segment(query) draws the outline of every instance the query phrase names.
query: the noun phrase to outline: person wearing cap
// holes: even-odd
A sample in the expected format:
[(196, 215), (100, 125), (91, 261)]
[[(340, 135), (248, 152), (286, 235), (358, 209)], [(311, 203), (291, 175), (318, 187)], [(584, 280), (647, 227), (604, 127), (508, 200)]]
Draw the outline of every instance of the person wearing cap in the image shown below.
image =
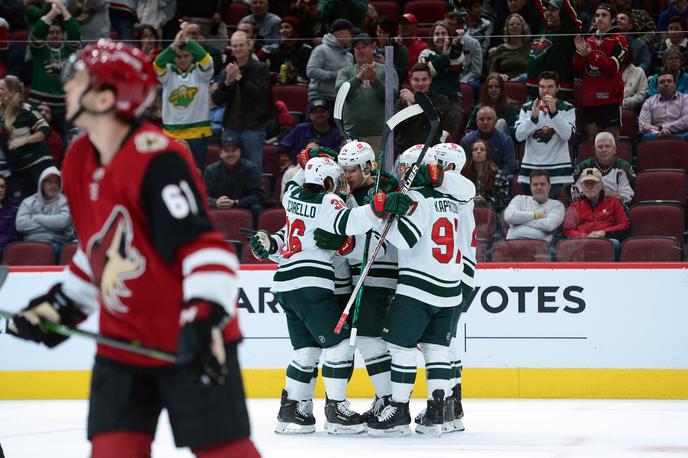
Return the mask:
[(617, 255), (620, 245), (620, 241), (626, 237), (630, 228), (630, 222), (619, 199), (606, 196), (603, 189), (602, 174), (597, 168), (588, 168), (581, 171), (580, 181), (582, 188), (582, 198), (572, 203), (567, 210), (563, 227), (564, 235), (568, 238), (584, 237), (593, 238), (609, 238), (614, 244)]
[(59, 171), (56, 167), (52, 166), (45, 169), (41, 175), (39, 181), (38, 191), (21, 202), (16, 217), (16, 230), (27, 241), (39, 241), (53, 244), (58, 253), (63, 243), (74, 240), (74, 231), (71, 216), (66, 197), (62, 193), (62, 179)]
[[(343, 122), (345, 130), (351, 133), (352, 137), (367, 143), (376, 151), (380, 150), (385, 118), (385, 66), (374, 61), (374, 45), (370, 36), (366, 33), (359, 33), (352, 41), (356, 63), (339, 70), (334, 88), (338, 91), (342, 84), (348, 81), (351, 85), (343, 110)], [(399, 81), (395, 71), (392, 75), (393, 92), (395, 96), (399, 89)]]
[(309, 79), (308, 96), (309, 104), (316, 99), (326, 100), (333, 108), (336, 95), (335, 84), (338, 70), (353, 63), (353, 57), (348, 50), (351, 49), (353, 24), (345, 19), (337, 19), (330, 27), (331, 32), (324, 36), (321, 44), (314, 48), (307, 65), (307, 75)]
[(342, 19), (348, 20), (356, 28), (362, 30), (364, 27), (364, 19), (367, 13), (369, 0), (319, 0), (318, 5), (318, 14), (321, 21), (325, 24), (330, 26), (331, 33), (337, 20)]
[[(296, 16), (286, 16), (281, 19), (279, 31), (280, 35), (280, 40), (279, 45), (265, 47), (267, 61), (269, 62), (271, 75), (273, 76), (273, 80), (283, 84), (306, 83), (308, 80), (307, 73), (307, 65), (313, 48), (300, 39), (300, 32), (301, 22)], [(286, 65), (286, 74), (282, 75), (281, 69), (282, 65)]]
[(238, 142), (231, 138), (226, 138), (223, 142), (219, 160), (209, 165), (203, 174), (203, 179), (208, 195), (208, 202), (211, 209), (225, 210), (235, 208), (243, 208), (251, 210), (256, 216), (262, 209), (263, 190), (261, 173), (255, 165), (250, 161), (241, 157), (241, 149)]
[(574, 88), (574, 79), (571, 62), (576, 52), (573, 35), (579, 33), (582, 27), (582, 23), (578, 18), (572, 0), (527, 0), (535, 3), (539, 8), (541, 15), (538, 26), (532, 29), (535, 37), (531, 44), (527, 75), (527, 84), (529, 99), (538, 98), (539, 75), (544, 71), (557, 71), (560, 79), (558, 98), (567, 101), (572, 100)]
[(277, 148), (279, 153), (286, 153), (293, 159), (298, 152), (305, 148), (308, 143), (312, 140), (316, 140), (320, 146), (325, 146), (338, 151), (342, 142), (342, 138), (341, 134), (332, 121), (330, 106), (325, 100), (320, 99), (316, 99), (311, 102), (310, 116), (308, 120), (299, 124), (284, 137), (280, 141)]
[(252, 14), (246, 16), (241, 19), (253, 19), (257, 25), (259, 35), (264, 39), (266, 44), (274, 44), (278, 43), (280, 36), (279, 30), (281, 21), (279, 16), (268, 11), (268, 0), (251, 0), (250, 3)]
[(584, 89), (581, 96), (582, 114), (587, 140), (592, 141), (599, 132), (603, 130), (611, 132), (618, 138), (621, 125), (621, 113), (623, 102), (624, 83), (622, 77), (623, 70), (622, 66), (628, 51), (628, 44), (625, 37), (621, 34), (616, 26), (616, 10), (610, 3), (601, 3), (596, 9), (594, 18), (596, 29), (595, 34), (590, 36), (586, 39), (581, 35), (577, 35), (574, 40), (576, 55), (573, 61), (573, 68), (574, 72), (582, 75)]
[(406, 47), (408, 54), (408, 64), (410, 69), (418, 62), (418, 58), (421, 52), (428, 47), (426, 42), (416, 36), (417, 25), (418, 21), (415, 15), (411, 13), (404, 13), (399, 20), (399, 41)]

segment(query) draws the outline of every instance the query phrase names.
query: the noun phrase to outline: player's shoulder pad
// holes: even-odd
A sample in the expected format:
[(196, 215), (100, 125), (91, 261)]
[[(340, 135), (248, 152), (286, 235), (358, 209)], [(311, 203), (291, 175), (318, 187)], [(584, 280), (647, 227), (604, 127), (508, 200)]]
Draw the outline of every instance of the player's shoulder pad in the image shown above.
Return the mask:
[(163, 151), (177, 151), (183, 147), (182, 143), (169, 137), (153, 126), (147, 126), (135, 132), (133, 141), (136, 152), (144, 154), (157, 153)]

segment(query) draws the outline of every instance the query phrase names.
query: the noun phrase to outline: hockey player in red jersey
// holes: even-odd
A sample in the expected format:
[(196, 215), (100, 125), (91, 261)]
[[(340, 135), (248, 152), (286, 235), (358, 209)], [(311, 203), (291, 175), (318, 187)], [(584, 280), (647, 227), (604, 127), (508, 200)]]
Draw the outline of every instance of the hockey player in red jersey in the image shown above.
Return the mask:
[(100, 332), (107, 336), (178, 354), (178, 366), (99, 344), (93, 369), (88, 420), (88, 436), (92, 443), (92, 458), (129, 457), (149, 457), (160, 410), (166, 407), (177, 447), (190, 447), (198, 458), (260, 456), (250, 440), (250, 431), (237, 355), (237, 344), (241, 337), (236, 319), (237, 257), (211, 225), (205, 192), (188, 147), (164, 135), (160, 129), (138, 119), (154, 97), (157, 79), (149, 60), (138, 50), (123, 43), (101, 40), (73, 56), (64, 76), (68, 120), (86, 131), (70, 147), (63, 166), (64, 188), (80, 240), (79, 248), (68, 266), (64, 279), (14, 317), (9, 328), (16, 336), (54, 347), (66, 338), (45, 332), (40, 325), (41, 318), (74, 327), (100, 305)]

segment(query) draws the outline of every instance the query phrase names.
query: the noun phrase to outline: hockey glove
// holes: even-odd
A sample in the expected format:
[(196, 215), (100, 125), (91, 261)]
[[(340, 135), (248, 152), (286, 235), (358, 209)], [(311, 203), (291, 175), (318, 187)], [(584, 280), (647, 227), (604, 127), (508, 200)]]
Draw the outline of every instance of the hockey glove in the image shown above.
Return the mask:
[(310, 154), (311, 148), (304, 148), (298, 153), (297, 158), (297, 162), (299, 166), (303, 169), (305, 169), (307, 163), (311, 158)]
[(345, 235), (339, 235), (328, 232), (319, 228), (314, 231), (314, 237), (317, 247), (326, 250), (338, 251), (341, 254), (346, 254), (352, 250), (354, 245), (354, 237)]
[(397, 192), (400, 191), (399, 183), (394, 176), (387, 172), (381, 170), (380, 175), (379, 186), (379, 190), (385, 193)]
[(46, 321), (56, 324), (62, 324), (70, 326), (75, 325), (88, 317), (78, 308), (77, 304), (64, 294), (62, 290), (62, 283), (57, 283), (46, 294), (33, 299), (29, 302), (28, 306), (10, 320), (7, 326), (7, 332), (20, 338), (43, 344), (50, 348), (54, 347), (66, 340), (67, 336), (47, 331), (42, 322)]
[(269, 258), (270, 255), (274, 254), (277, 250), (277, 243), (272, 238), (268, 232), (260, 229), (256, 234), (251, 237), (250, 242), (250, 247), (253, 254), (257, 259), (265, 260)]
[(397, 192), (387, 194), (381, 193), (376, 194), (370, 205), (375, 215), (380, 218), (384, 218), (387, 213), (403, 216), (409, 211), (414, 202), (408, 195)]
[[(444, 170), (433, 164), (421, 164), (411, 186), (414, 187), (438, 187), (442, 184), (444, 176)], [(407, 181), (410, 174), (410, 170), (406, 172), (405, 178)]]
[(184, 305), (180, 317), (181, 328), (178, 338), (178, 358), (179, 364), (189, 364), (192, 371), (194, 379), (203, 385), (224, 384), (228, 373), (222, 330), (229, 319), (229, 316), (223, 307), (215, 303), (202, 300), (191, 300)]

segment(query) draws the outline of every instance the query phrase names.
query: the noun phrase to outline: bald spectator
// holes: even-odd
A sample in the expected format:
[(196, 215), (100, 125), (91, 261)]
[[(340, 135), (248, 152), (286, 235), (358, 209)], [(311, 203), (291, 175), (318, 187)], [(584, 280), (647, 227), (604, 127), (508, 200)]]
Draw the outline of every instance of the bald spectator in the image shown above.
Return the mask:
[(250, 18), (254, 20), (258, 27), (258, 32), (267, 45), (279, 44), (280, 33), (279, 35), (280, 21), (280, 17), (268, 11), (269, 5), (268, 0), (251, 0), (250, 3), (252, 14), (245, 17), (241, 20)]
[(644, 140), (677, 137), (684, 140), (688, 140), (688, 96), (677, 91), (674, 76), (670, 73), (660, 74), (658, 79), (659, 93), (647, 99), (642, 107), (639, 118), (639, 126)]
[(486, 141), (490, 148), (492, 161), (494, 161), (500, 169), (503, 176), (509, 181), (514, 174), (516, 162), (516, 156), (513, 142), (510, 136), (496, 129), (497, 117), (495, 110), (491, 107), (485, 106), (478, 111), (476, 118), (477, 129), (464, 137), (460, 143), (465, 151), (470, 151), (470, 147), (476, 140), (481, 139)]
[(232, 34), (230, 46), (234, 60), (227, 65), (220, 75), (218, 88), (212, 95), (213, 102), (218, 106), (224, 104), (226, 108), (223, 117), (223, 138), (231, 138), (237, 141), (246, 158), (254, 163), (258, 169), (262, 169), (263, 148), (266, 134), (265, 127), (268, 121), (275, 115), (276, 111), (271, 95), (270, 76), (267, 64), (250, 59), (250, 48), (248, 36), (244, 32), (238, 31)]
[(335, 85), (338, 71), (347, 66), (353, 64), (353, 57), (349, 52), (352, 42), (352, 34), (353, 26), (349, 20), (339, 19), (332, 24), (331, 32), (324, 36), (322, 44), (313, 49), (307, 67), (307, 75), (310, 79), (308, 90), (309, 103), (316, 99), (326, 100), (333, 108), (336, 95)]

